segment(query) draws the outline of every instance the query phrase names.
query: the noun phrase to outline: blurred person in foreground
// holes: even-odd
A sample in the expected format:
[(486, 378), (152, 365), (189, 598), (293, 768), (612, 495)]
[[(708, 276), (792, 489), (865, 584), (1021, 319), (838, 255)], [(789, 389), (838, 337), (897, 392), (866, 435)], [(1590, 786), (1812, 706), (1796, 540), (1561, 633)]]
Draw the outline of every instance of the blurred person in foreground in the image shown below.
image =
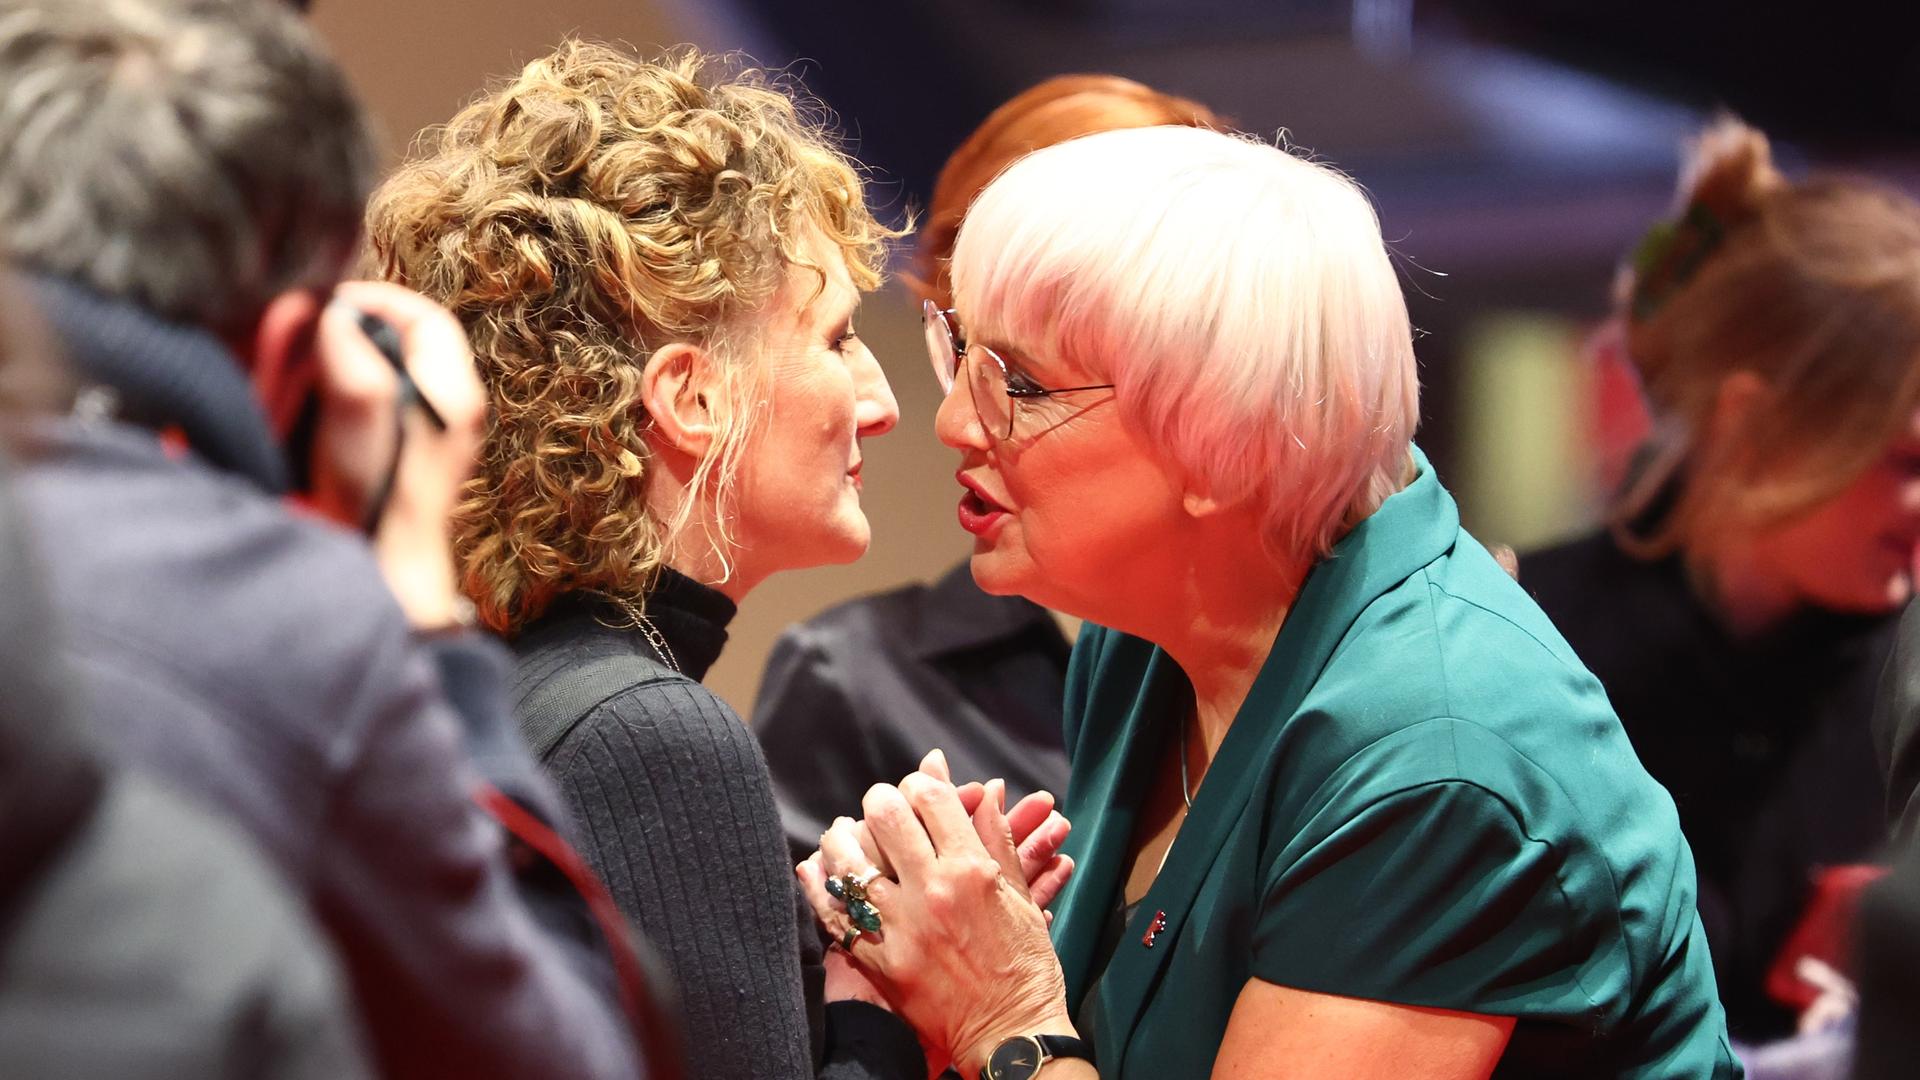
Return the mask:
[[(83, 715), (116, 756), (208, 805), (246, 833), (319, 919), (342, 958), (379, 1071), (389, 1077), (629, 1077), (638, 1071), (602, 941), (579, 898), (552, 887), (533, 858), (516, 877), (502, 829), (476, 802), (512, 791), (560, 828), (564, 817), (516, 739), (502, 692), (506, 656), (464, 626), (449, 553), (449, 514), (481, 440), (486, 401), (458, 324), (432, 302), (393, 285), (338, 282), (355, 244), (373, 157), (360, 108), (299, 17), (278, 0), (0, 0), (0, 252), (32, 275), (32, 297), (81, 383), (66, 414), (20, 425), (19, 496), (46, 555), (46, 580)], [(413, 396), (360, 328), (365, 313), (396, 331)], [(297, 489), (309, 512), (287, 506)]]
[(700, 682), (722, 649), (737, 604), (774, 572), (857, 559), (869, 544), (859, 479), (868, 440), (893, 428), (898, 410), (882, 369), (857, 332), (858, 302), (879, 283), (889, 232), (870, 215), (859, 174), (798, 87), (688, 49), (650, 61), (604, 45), (571, 40), (480, 97), (434, 135), (373, 197), (368, 230), (383, 274), (445, 303), (465, 324), (495, 406), (480, 472), (459, 508), (457, 543), (464, 586), (487, 625), (511, 638), (519, 659), (513, 691), (521, 725), (585, 828), (585, 852), (625, 913), (662, 946), (675, 975), (703, 1077), (750, 1080), (832, 1075), (919, 1075), (926, 1067), (912, 1034), (843, 963), (825, 966), (820, 936), (794, 884), (762, 752), (739, 716)]
[(1912, 1075), (1920, 1054), (1920, 904), (1920, 602), (1910, 602), (1899, 622), (1894, 646), (1881, 682), (1873, 720), (1873, 740), (1885, 777), (1885, 811), (1892, 834), (1891, 873), (1863, 895), (1853, 939), (1858, 975), (1859, 1011), (1853, 1062), (1855, 1080), (1904, 1080)]
[(1809, 907), (1822, 868), (1871, 860), (1884, 840), (1880, 779), (1867, 729), (1876, 683), (1911, 583), (1920, 523), (1920, 203), (1871, 182), (1823, 177), (1792, 183), (1775, 170), (1764, 135), (1729, 118), (1703, 133), (1681, 182), (1678, 215), (1650, 231), (1622, 278), (1617, 316), (1650, 407), (1654, 428), (1604, 531), (1523, 558), (1520, 579), (1604, 686), (1645, 768), (1672, 793), (1699, 868), (1701, 909), (1733, 1035), (1752, 1042), (1792, 1032), (1796, 1012), (1767, 993), (1783, 947)]
[[(329, 943), (244, 836), (157, 780), (109, 761), (87, 737), (69, 705), (70, 688), (52, 645), (39, 568), (11, 497), (9, 454), (0, 453), (0, 687), (0, 902), (0, 1058), (8, 1075), (87, 1080), (296, 1080), (349, 1080), (369, 1076), (352, 1004)], [(65, 388), (46, 344), (25, 319), (9, 282), (0, 279), (0, 416), (55, 406)]]
[[(773, 646), (756, 699), (751, 727), (765, 748), (784, 827), (796, 860), (812, 852), (832, 818), (857, 804), (868, 785), (912, 773), (929, 747), (941, 747), (955, 776), (1004, 778), (1011, 796), (1064, 791), (1068, 767), (1060, 733), (1062, 695), (1073, 622), (1018, 596), (983, 593), (964, 561), (931, 586), (918, 584), (843, 604), (784, 632)], [(917, 299), (951, 307), (948, 261), (965, 210), (994, 176), (1031, 151), (1096, 131), (1171, 124), (1220, 129), (1222, 120), (1204, 106), (1113, 75), (1066, 75), (1047, 80), (1000, 105), (956, 150), (941, 172), (919, 236), (911, 287)]]
[(862, 823), (839, 819), (799, 873), (825, 925), (853, 929), (853, 885), (880, 917), (879, 933), (852, 934), (851, 954), (931, 1045), (949, 1050), (963, 1076), (1028, 1077), (1737, 1077), (1693, 896), (1693, 867), (1670, 800), (1639, 766), (1601, 688), (1518, 585), (1470, 535), (1413, 437), (1418, 399), (1409, 317), (1374, 214), (1357, 185), (1332, 169), (1244, 137), (1160, 126), (1097, 134), (1032, 153), (993, 181), (968, 212), (953, 253), (954, 310), (929, 312), (930, 361), (946, 391), (936, 430), (961, 456), (960, 522), (974, 537), (973, 574), (980, 585), (1084, 617), (1065, 693), (1074, 876), (1055, 907), (1053, 939), (1025, 890), (991, 798), (970, 815), (951, 787), (923, 774), (868, 792)]

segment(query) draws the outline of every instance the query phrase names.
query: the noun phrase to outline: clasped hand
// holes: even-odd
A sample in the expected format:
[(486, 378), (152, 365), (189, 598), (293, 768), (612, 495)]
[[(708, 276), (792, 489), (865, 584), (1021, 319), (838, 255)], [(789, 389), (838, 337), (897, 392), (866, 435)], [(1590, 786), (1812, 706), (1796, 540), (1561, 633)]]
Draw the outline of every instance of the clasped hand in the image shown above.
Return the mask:
[(1071, 1033), (1062, 976), (1048, 937), (1046, 907), (1071, 876), (1072, 860), (1058, 852), (1070, 827), (1045, 792), (1030, 796), (1007, 811), (1003, 781), (953, 786), (943, 757), (936, 751), (898, 785), (876, 784), (863, 799), (864, 821), (838, 818), (822, 837), (820, 850), (796, 868), (801, 884), (823, 925), (838, 939), (850, 926), (846, 905), (826, 888), (829, 877), (867, 878), (865, 892), (883, 920), (880, 932), (859, 934), (849, 948), (853, 960), (895, 1010), (912, 1024), (932, 1058), (948, 1056), (968, 1075), (974, 1075), (995, 1044), (1012, 1034)]

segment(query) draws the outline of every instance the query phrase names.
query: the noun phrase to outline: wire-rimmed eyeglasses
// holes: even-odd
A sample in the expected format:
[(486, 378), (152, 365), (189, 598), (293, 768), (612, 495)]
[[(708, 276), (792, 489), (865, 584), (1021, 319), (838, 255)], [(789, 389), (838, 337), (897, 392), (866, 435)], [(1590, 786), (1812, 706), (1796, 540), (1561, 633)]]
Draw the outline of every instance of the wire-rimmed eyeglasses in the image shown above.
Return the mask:
[(977, 343), (967, 344), (959, 332), (952, 310), (939, 308), (931, 299), (923, 302), (923, 321), (930, 362), (943, 394), (950, 394), (962, 369), (967, 369), (969, 392), (983, 428), (1003, 441), (1011, 438), (1019, 400), (1051, 397), (1059, 394), (1115, 388), (1113, 383), (1057, 388), (1041, 387), (1025, 374), (1010, 369), (1002, 357), (991, 348)]

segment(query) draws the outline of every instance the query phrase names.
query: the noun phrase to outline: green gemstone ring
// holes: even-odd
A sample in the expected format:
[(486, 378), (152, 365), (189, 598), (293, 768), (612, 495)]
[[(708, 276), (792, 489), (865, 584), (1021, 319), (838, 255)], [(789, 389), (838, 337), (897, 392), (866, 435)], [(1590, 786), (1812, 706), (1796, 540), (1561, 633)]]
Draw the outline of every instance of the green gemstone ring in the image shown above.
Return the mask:
[(852, 943), (861, 933), (879, 933), (882, 925), (881, 915), (871, 901), (867, 891), (867, 884), (880, 872), (876, 869), (865, 875), (844, 874), (827, 880), (826, 889), (831, 896), (845, 902), (852, 925), (842, 938), (842, 949), (850, 949)]
[(869, 901), (860, 899), (851, 899), (848, 903), (848, 912), (853, 926), (865, 933), (878, 933), (881, 928), (881, 915)]

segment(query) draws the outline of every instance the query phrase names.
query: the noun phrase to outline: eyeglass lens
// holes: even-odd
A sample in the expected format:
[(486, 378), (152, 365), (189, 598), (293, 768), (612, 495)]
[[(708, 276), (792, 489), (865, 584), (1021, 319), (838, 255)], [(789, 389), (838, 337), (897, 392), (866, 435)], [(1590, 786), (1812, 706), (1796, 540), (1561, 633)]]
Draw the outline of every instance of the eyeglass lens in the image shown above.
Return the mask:
[(970, 345), (967, 350), (967, 366), (969, 370), (969, 386), (976, 412), (984, 428), (1004, 440), (1011, 438), (1015, 403), (1007, 391), (1006, 373), (1003, 363), (989, 350), (982, 346)]
[(954, 383), (965, 367), (969, 393), (983, 428), (1007, 440), (1012, 435), (1014, 401), (1008, 394), (1004, 364), (985, 346), (968, 346), (963, 353), (956, 341), (948, 315), (929, 300), (923, 303), (923, 324), (929, 360), (943, 394), (951, 393)]
[(958, 350), (946, 317), (930, 300), (923, 303), (923, 328), (930, 362), (943, 394), (950, 393), (956, 376), (959, 359)]

